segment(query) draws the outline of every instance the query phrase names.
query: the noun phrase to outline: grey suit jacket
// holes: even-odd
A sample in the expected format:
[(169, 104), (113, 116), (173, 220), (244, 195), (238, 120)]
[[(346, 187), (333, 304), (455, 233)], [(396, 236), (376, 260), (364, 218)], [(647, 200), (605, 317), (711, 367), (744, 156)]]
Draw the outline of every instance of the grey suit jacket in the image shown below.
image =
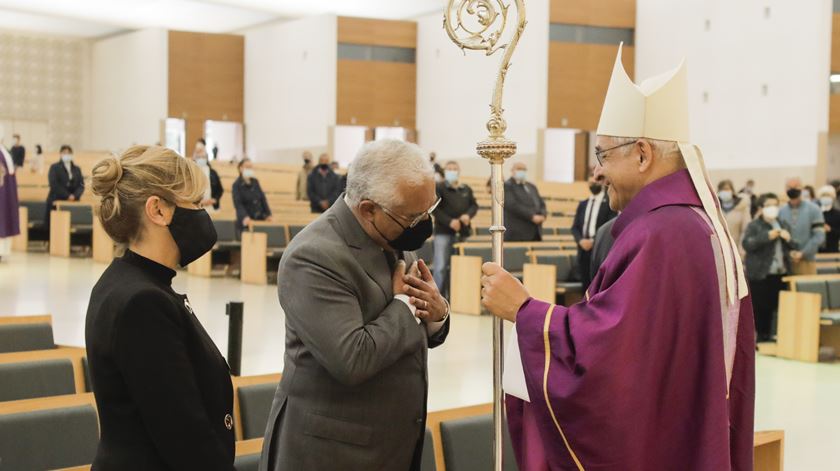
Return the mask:
[[(260, 470), (324, 470), (361, 471), (418, 469), (425, 427), (427, 388), (427, 348), (442, 344), (448, 333), (449, 321), (433, 337), (428, 335), (425, 324), (418, 325), (405, 303), (393, 298), (391, 272), (384, 252), (366, 234), (347, 205), (341, 197), (330, 209), (296, 236), (284, 253), (279, 266), (278, 283), (279, 299), (286, 315), (286, 346), (284, 371), (269, 416)], [(408, 264), (416, 259), (413, 254), (404, 254)]]
[(534, 215), (547, 215), (546, 206), (535, 185), (529, 182), (520, 184), (511, 178), (505, 182), (504, 189), (505, 194), (504, 201), (504, 217), (506, 229), (504, 236), (504, 241), (541, 241), (541, 227), (531, 221)]

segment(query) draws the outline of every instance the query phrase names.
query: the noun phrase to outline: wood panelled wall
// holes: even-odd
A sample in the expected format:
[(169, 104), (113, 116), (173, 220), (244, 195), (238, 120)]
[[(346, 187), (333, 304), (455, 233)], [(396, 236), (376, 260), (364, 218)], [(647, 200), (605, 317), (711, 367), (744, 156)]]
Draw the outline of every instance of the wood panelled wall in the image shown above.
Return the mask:
[[(548, 128), (576, 128), (586, 130), (596, 129), (618, 47), (611, 45), (552, 42), (549, 47)], [(636, 0), (551, 0), (550, 18), (552, 23), (557, 23), (635, 29)], [(624, 46), (623, 62), (629, 76), (634, 78), (634, 47)]]
[[(339, 59), (337, 66), (337, 124), (342, 125), (387, 126), (399, 126), (413, 129), (416, 124), (416, 64), (378, 61), (370, 61)], [(416, 49), (417, 27), (416, 22), (380, 20), (338, 17), (338, 43), (399, 47)]]
[[(833, 13), (832, 30), (831, 65), (831, 73), (834, 74), (840, 73), (840, 13)], [(830, 112), (829, 117), (829, 133), (840, 133), (840, 94), (831, 94), (830, 99), (829, 108)]]
[(195, 141), (204, 135), (204, 124), (206, 120), (213, 120), (242, 122), (244, 118), (244, 36), (225, 34), (213, 34), (169, 31), (168, 111), (170, 117), (182, 118), (186, 119), (187, 139), (186, 152), (191, 155)]

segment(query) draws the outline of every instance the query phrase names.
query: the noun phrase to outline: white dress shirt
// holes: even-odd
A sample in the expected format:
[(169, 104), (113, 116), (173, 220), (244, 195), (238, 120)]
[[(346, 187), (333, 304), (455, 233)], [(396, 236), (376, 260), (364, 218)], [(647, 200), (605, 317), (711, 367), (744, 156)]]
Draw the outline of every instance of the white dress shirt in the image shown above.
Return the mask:
[(590, 196), (585, 214), (583, 236), (586, 239), (593, 239), (597, 231), (597, 220), (604, 197), (604, 191), (601, 191), (598, 195)]

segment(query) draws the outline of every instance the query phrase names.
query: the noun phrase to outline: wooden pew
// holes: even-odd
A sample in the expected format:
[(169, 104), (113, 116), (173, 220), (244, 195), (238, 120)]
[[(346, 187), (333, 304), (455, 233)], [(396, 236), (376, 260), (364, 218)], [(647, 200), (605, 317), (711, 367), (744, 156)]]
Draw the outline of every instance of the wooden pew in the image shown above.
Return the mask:
[(93, 227), (85, 223), (73, 223), (71, 210), (75, 209), (83, 211), (86, 209), (90, 211), (92, 220), (93, 208), (91, 203), (80, 202), (58, 201), (56, 204), (56, 210), (51, 211), (50, 234), (50, 255), (65, 257), (69, 257), (71, 250), (71, 238), (72, 234), (92, 231)]
[(788, 284), (789, 291), (781, 291), (779, 298), (777, 341), (775, 348), (764, 344), (759, 351), (765, 354), (803, 361), (814, 362), (819, 361), (820, 347), (833, 347), (836, 356), (840, 351), (840, 311), (837, 306), (840, 300), (835, 298), (839, 294), (837, 288), (840, 281), (840, 274), (825, 274), (823, 275), (797, 275), (784, 277), (783, 281)]
[(69, 359), (73, 365), (75, 389), (77, 394), (86, 392), (83, 358), (87, 355), (84, 348), (60, 346), (54, 349), (7, 353), (0, 353), (0, 364), (31, 362), (60, 359)]
[(22, 316), (8, 315), (0, 316), (0, 325), (34, 324), (35, 323), (40, 324), (44, 323), (52, 325), (52, 316), (48, 314), (44, 314), (42, 315), (28, 315)]
[(784, 467), (784, 431), (780, 430), (764, 431), (755, 432), (754, 437), (754, 471), (783, 471)]
[(28, 249), (28, 244), (29, 240), (28, 231), (29, 222), (28, 215), (28, 208), (21, 206), (19, 209), (19, 220), (20, 234), (12, 239), (12, 250), (19, 252), (26, 252)]
[(239, 387), (270, 383), (278, 384), (282, 378), (281, 374), (277, 373), (275, 374), (270, 374), (251, 376), (232, 376), (231, 378), (233, 385), (234, 399), (233, 412), (235, 428), (235, 437), (238, 442), (243, 440), (242, 419), (239, 398)]
[[(272, 222), (255, 221), (250, 224), (249, 230), (242, 233), (242, 268), (240, 276), (242, 283), (265, 285), (268, 283), (267, 276), (268, 259), (279, 256), (290, 240), (288, 225)], [(280, 237), (273, 238), (267, 233), (262, 231), (281, 231)]]

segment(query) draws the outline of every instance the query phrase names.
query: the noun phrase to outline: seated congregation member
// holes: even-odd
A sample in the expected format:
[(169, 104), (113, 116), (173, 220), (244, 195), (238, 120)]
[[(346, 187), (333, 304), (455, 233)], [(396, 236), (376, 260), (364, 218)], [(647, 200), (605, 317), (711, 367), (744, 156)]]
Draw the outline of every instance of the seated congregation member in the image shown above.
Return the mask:
[(541, 227), (546, 218), (546, 206), (535, 185), (527, 181), (527, 166), (521, 162), (516, 162), (512, 168), (513, 176), (504, 183), (504, 220), (506, 228), (504, 235), (505, 241), (541, 241)]
[(779, 219), (779, 200), (775, 194), (769, 193), (761, 196), (758, 201), (760, 209), (757, 217), (748, 225), (744, 235), (743, 245), (746, 252), (745, 265), (753, 300), (757, 341), (761, 342), (772, 340), (771, 328), (774, 315), (778, 307), (778, 296), (784, 285), (782, 278), (791, 272), (791, 251), (796, 249), (796, 243), (792, 237), (788, 223)]
[(310, 173), (307, 180), (307, 192), (312, 213), (323, 213), (332, 206), (342, 193), (342, 186), (341, 177), (334, 172), (330, 167), (330, 162), (329, 155), (325, 153), (320, 155), (319, 160), (319, 164)]
[(208, 183), (201, 201), (201, 206), (207, 208), (211, 207), (217, 211), (220, 207), (220, 199), (224, 192), (220, 177), (210, 164), (208, 154), (206, 148), (206, 141), (201, 137), (197, 142), (192, 158), (194, 162), (198, 165), (207, 180)]
[(836, 191), (834, 187), (830, 185), (826, 185), (818, 190), (818, 202), (823, 212), (823, 216), (825, 221), (825, 230), (826, 236), (824, 245), (820, 247), (819, 252), (826, 253), (836, 253), (840, 252), (839, 243), (840, 245), (840, 211), (835, 207)]
[(454, 244), (457, 239), (462, 241), (469, 237), (471, 230), (471, 222), (477, 213), (479, 208), (471, 188), (467, 185), (460, 183), (460, 168), (457, 162), (451, 161), (445, 164), (444, 181), (436, 184), (436, 193), (440, 199), (440, 203), (434, 212), (434, 251), (433, 270), (435, 282), (444, 295), (448, 297), (448, 278), (449, 266)]
[(92, 191), (103, 200), (97, 214), (106, 232), (116, 241), (129, 245), (125, 255), (113, 261), (92, 290), (86, 320), (85, 332), (87, 356), (100, 421), (101, 437), (92, 469), (97, 471), (202, 470), (233, 471), (235, 437), (233, 429), (233, 393), (228, 365), (195, 315), (187, 296), (174, 291), (171, 285), (177, 266), (184, 267), (210, 250), (216, 241), (216, 233), (208, 213), (197, 204), (202, 199), (206, 181), (200, 169), (192, 162), (163, 147), (133, 146), (117, 158), (108, 158), (96, 164), (92, 173)]
[(267, 200), (258, 180), (255, 178), (254, 173), (253, 165), (250, 159), (246, 158), (239, 162), (238, 167), (240, 175), (233, 184), (232, 191), (233, 202), (236, 212), (236, 225), (238, 230), (241, 231), (246, 228), (252, 221), (272, 221), (272, 216)]
[(736, 195), (734, 191), (734, 186), (731, 180), (723, 180), (718, 185), (718, 198), (733, 240), (737, 243), (742, 256), (744, 253), (741, 242), (747, 226), (752, 219), (751, 208), (751, 202), (741, 194)]
[(73, 163), (73, 149), (68, 145), (62, 145), (60, 149), (60, 161), (51, 165), (48, 174), (49, 191), (46, 204), (47, 206), (46, 218), (48, 227), (50, 218), (50, 211), (55, 209), (55, 201), (79, 201), (85, 189), (84, 179), (80, 168)]
[(609, 199), (603, 189), (603, 176), (597, 177), (592, 176), (590, 180), (590, 197), (580, 202), (576, 211), (571, 230), (577, 244), (577, 255), (578, 271), (582, 285), (582, 289), (585, 291), (592, 279), (593, 275), (591, 271), (592, 253), (596, 240), (596, 235), (600, 227), (617, 215), (609, 208)]
[(427, 394), (427, 350), (443, 344), (449, 330), (449, 309), (425, 263), (417, 261), (412, 251), (419, 249), (432, 232), (431, 214), (437, 201), (432, 167), (418, 146), (395, 140), (380, 140), (364, 144), (350, 167), (347, 194), (293, 239), (280, 260), (278, 279), (279, 300), (286, 318), (284, 374), (276, 393), (267, 424), (260, 471), (314, 470), (368, 471), (379, 470), (419, 470), (424, 438)]

